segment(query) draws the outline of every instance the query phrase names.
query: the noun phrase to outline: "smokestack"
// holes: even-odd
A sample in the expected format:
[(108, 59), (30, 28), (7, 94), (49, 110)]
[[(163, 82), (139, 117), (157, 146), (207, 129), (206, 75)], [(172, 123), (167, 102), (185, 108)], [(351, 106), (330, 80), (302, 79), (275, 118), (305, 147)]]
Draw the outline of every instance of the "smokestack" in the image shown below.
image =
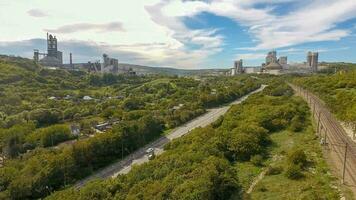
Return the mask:
[(72, 55), (72, 53), (70, 53), (70, 67), (73, 68)]

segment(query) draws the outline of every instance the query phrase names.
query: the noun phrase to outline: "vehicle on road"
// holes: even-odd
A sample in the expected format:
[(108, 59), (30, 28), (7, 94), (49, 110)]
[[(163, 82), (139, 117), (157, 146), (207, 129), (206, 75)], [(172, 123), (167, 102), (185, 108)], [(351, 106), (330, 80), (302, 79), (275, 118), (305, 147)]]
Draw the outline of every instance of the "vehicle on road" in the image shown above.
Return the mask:
[(154, 148), (148, 148), (146, 151), (147, 154), (154, 152)]
[(154, 148), (148, 148), (146, 151), (147, 156), (149, 160), (151, 160), (155, 158)]
[(148, 157), (149, 160), (153, 160), (155, 157), (155, 156), (154, 152), (153, 152), (149, 154)]

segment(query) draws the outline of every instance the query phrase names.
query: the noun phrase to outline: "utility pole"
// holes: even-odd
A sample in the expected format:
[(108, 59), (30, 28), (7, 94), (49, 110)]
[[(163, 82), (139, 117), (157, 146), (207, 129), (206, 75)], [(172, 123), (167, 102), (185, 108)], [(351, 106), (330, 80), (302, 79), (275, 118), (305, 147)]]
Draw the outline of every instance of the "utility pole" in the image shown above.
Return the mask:
[(348, 145), (346, 142), (345, 149), (344, 158), (343, 167), (342, 182), (343, 185), (345, 182), (345, 177), (346, 165), (347, 153)]
[(320, 122), (321, 118), (321, 111), (319, 110), (318, 118), (317, 131), (319, 135), (321, 134), (320, 129), (320, 124), (321, 120)]

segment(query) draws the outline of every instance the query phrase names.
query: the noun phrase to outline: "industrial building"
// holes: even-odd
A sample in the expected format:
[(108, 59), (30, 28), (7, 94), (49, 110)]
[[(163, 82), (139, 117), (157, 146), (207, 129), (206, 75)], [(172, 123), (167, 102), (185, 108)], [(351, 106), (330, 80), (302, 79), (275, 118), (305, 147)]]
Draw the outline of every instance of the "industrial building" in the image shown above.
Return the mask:
[(56, 37), (51, 34), (47, 33), (47, 53), (42, 53), (37, 49), (34, 50), (34, 54), (33, 58), (35, 62), (40, 64), (50, 69), (56, 69), (61, 68), (71, 70), (88, 70), (89, 72), (106, 73), (122, 74), (133, 75), (137, 74), (131, 68), (127, 69), (124, 67), (119, 67), (118, 59), (112, 58), (107, 55), (108, 54), (103, 54), (103, 61), (102, 63), (99, 61), (83, 63), (73, 63), (73, 55), (71, 52), (69, 55), (69, 64), (63, 64), (63, 53), (58, 50), (58, 41)]
[(235, 76), (235, 75), (244, 73), (243, 62), (243, 60), (241, 59), (234, 62), (234, 66), (235, 67), (231, 68), (230, 74), (231, 76)]
[(278, 59), (278, 63), (283, 66), (283, 65), (287, 65), (288, 64), (287, 59), (287, 57), (285, 56), (283, 56)]
[(317, 52), (308, 52), (307, 55), (307, 67), (309, 67), (310, 68), (312, 72), (317, 72), (318, 70), (318, 61), (319, 53)]
[(255, 73), (262, 73), (278, 75), (289, 73), (314, 73), (318, 71), (319, 65), (318, 61), (319, 53), (317, 52), (307, 52), (307, 59), (306, 63), (296, 63), (288, 64), (288, 56), (280, 56), (277, 60), (277, 51), (273, 50), (273, 51), (268, 52), (265, 58), (265, 63), (258, 67), (243, 67), (242, 60), (236, 61), (234, 62), (234, 66), (228, 74), (233, 76), (239, 74), (244, 73), (248, 74)]
[(286, 67), (288, 63), (287, 62), (287, 57), (280, 57), (277, 61), (277, 52), (275, 50), (268, 52), (268, 53), (266, 57), (266, 63), (262, 64), (262, 72), (265, 73), (273, 74), (277, 75), (282, 73), (284, 67)]
[(244, 67), (244, 73), (249, 74), (260, 73), (261, 71), (261, 67)]
[[(88, 70), (88, 72), (101, 73), (108, 73), (121, 74), (128, 75), (133, 76), (131, 75), (136, 75), (136, 73), (132, 68), (123, 66), (119, 66), (119, 63), (117, 59), (109, 57), (107, 54), (103, 54), (103, 60), (102, 64), (99, 59), (99, 61), (85, 63), (81, 64), (80, 68), (84, 68)], [(79, 66), (76, 64), (74, 64), (74, 66)]]
[(100, 72), (101, 71), (103, 73), (118, 73), (119, 70), (118, 65), (118, 60), (114, 58), (110, 58), (107, 54), (103, 54), (103, 62), (101, 68)]
[(234, 66), (234, 67), (237, 71), (238, 74), (242, 74), (244, 70), (243, 67), (243, 60), (241, 59), (237, 61), (235, 61)]
[(230, 75), (233, 76), (240, 74), (246, 73), (249, 74), (256, 73), (260, 73), (261, 71), (261, 67), (243, 67), (243, 60), (241, 59), (234, 62), (234, 66), (235, 67), (231, 68)]
[[(47, 53), (40, 53), (39, 50), (35, 49), (34, 52), (34, 61), (39, 63), (45, 66), (50, 66), (61, 67), (63, 64), (63, 53), (60, 51), (58, 51), (58, 42), (56, 36), (50, 35), (52, 34), (47, 33)], [(40, 59), (40, 56), (44, 58)]]
[(273, 63), (277, 62), (277, 52), (274, 50), (269, 52), (268, 53), (266, 57), (266, 65), (270, 65), (268, 64)]

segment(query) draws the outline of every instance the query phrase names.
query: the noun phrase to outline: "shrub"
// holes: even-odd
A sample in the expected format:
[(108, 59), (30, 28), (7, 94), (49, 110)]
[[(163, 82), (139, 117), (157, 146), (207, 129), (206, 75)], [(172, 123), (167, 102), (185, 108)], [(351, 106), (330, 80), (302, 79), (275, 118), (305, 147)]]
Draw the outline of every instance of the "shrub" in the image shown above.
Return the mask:
[(262, 127), (254, 125), (248, 125), (240, 125), (231, 132), (230, 136), (227, 140), (227, 149), (226, 151), (230, 160), (237, 160), (248, 161), (253, 156), (261, 153), (264, 149), (268, 140), (268, 131)]
[(289, 165), (290, 164), (292, 164), (300, 166), (302, 168), (304, 168), (307, 164), (307, 159), (306, 155), (303, 150), (299, 149), (294, 149), (296, 150), (293, 150), (289, 153), (287, 158), (288, 158)]
[(255, 189), (261, 192), (266, 192), (269, 190), (263, 185), (261, 185), (257, 187), (259, 188)]
[(286, 171), (285, 172), (286, 177), (290, 179), (295, 180), (302, 178), (303, 176), (302, 170), (300, 165), (293, 164), (289, 164), (287, 167)]
[(216, 128), (220, 127), (223, 122), (224, 119), (223, 116), (220, 116), (218, 119), (211, 124), (213, 128)]
[(302, 118), (300, 116), (296, 116), (294, 117), (293, 117), (290, 124), (289, 129), (294, 132), (299, 132), (303, 130), (303, 126), (304, 126)]
[(40, 129), (27, 136), (27, 141), (29, 146), (38, 145), (45, 147), (53, 146), (65, 141), (75, 138), (71, 135), (71, 131), (67, 125), (53, 125), (48, 127)]
[(283, 168), (279, 166), (274, 166), (276, 167), (272, 166), (270, 166), (267, 168), (266, 175), (277, 175), (281, 173), (282, 173), (283, 169)]
[(259, 139), (257, 136), (247, 133), (241, 132), (243, 133), (239, 132), (238, 133), (233, 135), (228, 144), (228, 151), (231, 155), (230, 159), (235, 160), (240, 160), (244, 161), (248, 160), (252, 157), (251, 156), (255, 155), (259, 153), (263, 150), (263, 148), (259, 143)]
[(271, 83), (270, 86), (265, 89), (263, 93), (272, 96), (292, 96), (294, 92), (293, 91), (287, 84), (282, 84), (278, 81)]
[(252, 156), (250, 160), (252, 164), (254, 164), (256, 166), (262, 166), (263, 161), (263, 157), (260, 155), (256, 155)]

